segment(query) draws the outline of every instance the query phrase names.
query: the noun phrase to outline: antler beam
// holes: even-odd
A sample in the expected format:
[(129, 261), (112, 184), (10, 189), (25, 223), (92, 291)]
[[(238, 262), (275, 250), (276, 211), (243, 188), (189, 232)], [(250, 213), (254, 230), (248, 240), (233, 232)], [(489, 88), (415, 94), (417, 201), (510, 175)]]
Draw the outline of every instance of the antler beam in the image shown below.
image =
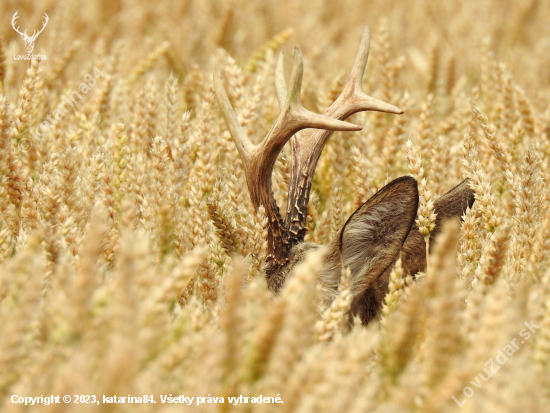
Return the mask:
[[(317, 163), (325, 146), (333, 131), (321, 130), (309, 130), (291, 139), (292, 159), (291, 174), (285, 224), (289, 234), (289, 249), (296, 243), (304, 240), (306, 230), (307, 206), (309, 201), (310, 191)], [(335, 119), (344, 120), (355, 113), (363, 111), (374, 111), (397, 114), (402, 114), (404, 111), (392, 105), (367, 95), (362, 90), (362, 81), (368, 58), (370, 46), (370, 32), (367, 26), (363, 32), (359, 50), (349, 77), (344, 89), (332, 105), (325, 111), (324, 115)], [(282, 99), (286, 93), (284, 74), (283, 54), (278, 58), (276, 73), (276, 85), (279, 104), (282, 105)]]
[(278, 94), (281, 101), (281, 111), (272, 128), (259, 145), (254, 145), (249, 139), (240, 125), (222, 85), (222, 78), (216, 69), (214, 76), (214, 89), (220, 109), (243, 162), (247, 184), (253, 205), (257, 209), (260, 205), (264, 206), (268, 220), (268, 242), (267, 261), (268, 265), (283, 266), (288, 262), (290, 247), (288, 239), (289, 235), (278, 209), (272, 191), (272, 173), (277, 157), (284, 146), (296, 132), (308, 128), (314, 128), (335, 131), (359, 131), (362, 127), (311, 112), (302, 107), (300, 96), (303, 73), (303, 60), (300, 48), (296, 46), (294, 53), (294, 61), (289, 89), (284, 91), (277, 85)]

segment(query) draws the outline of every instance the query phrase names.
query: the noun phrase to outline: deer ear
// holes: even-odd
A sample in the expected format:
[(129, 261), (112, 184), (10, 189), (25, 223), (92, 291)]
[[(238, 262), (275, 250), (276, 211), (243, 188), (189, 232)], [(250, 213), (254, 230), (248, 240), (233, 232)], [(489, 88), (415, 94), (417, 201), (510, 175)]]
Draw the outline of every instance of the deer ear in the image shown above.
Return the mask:
[[(469, 180), (466, 179), (434, 202), (434, 211), (437, 215), (435, 223), (435, 227), (430, 236), (430, 245), (434, 245), (434, 241), (440, 232), (444, 221), (453, 218), (458, 220), (474, 202), (474, 193), (469, 185)], [(414, 225), (403, 246), (401, 255), (403, 268), (405, 272), (413, 275), (425, 269), (426, 265), (425, 246), (425, 241)]]
[(339, 237), (336, 241), (339, 248), (342, 268), (350, 267), (352, 275), (352, 293), (355, 297), (364, 292), (373, 282), (379, 278), (396, 259), (403, 244), (414, 222), (417, 212), (419, 199), (417, 183), (412, 177), (401, 177), (391, 182), (380, 190), (352, 214), (339, 233)]
[[(439, 224), (445, 219), (456, 217), (460, 218), (465, 213), (467, 208), (472, 206), (475, 200), (474, 193), (468, 184), (470, 183), (469, 179), (465, 179), (455, 187), (439, 198), (434, 203), (434, 210), (437, 214), (436, 224)], [(437, 227), (438, 233), (441, 229), (441, 225)]]

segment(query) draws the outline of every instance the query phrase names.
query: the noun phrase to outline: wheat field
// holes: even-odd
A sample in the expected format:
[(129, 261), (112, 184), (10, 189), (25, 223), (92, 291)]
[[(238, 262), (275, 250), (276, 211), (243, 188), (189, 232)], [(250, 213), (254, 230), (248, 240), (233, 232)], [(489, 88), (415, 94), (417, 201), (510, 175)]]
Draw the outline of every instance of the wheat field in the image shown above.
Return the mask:
[[(550, 233), (550, 25), (550, 0), (405, 1), (395, 0), (296, 1), (184, 0), (166, 2), (54, 0), (3, 0), (0, 5), (0, 234), (0, 411), (5, 412), (460, 412), (548, 412), (550, 408)], [(364, 26), (371, 27), (370, 57), (363, 84), (364, 92), (406, 110), (401, 116), (369, 112), (354, 115), (348, 120), (363, 127), (361, 132), (336, 132), (326, 146), (316, 171), (309, 208), (307, 240), (325, 245), (357, 208), (393, 178), (412, 174), (420, 186), (420, 218), (429, 219), (433, 201), (467, 177), (477, 199), (459, 223), (446, 225), (430, 252), (430, 265), (425, 274), (406, 274), (397, 261), (379, 321), (345, 328), (350, 299), (345, 273), (336, 300), (326, 309), (316, 299), (322, 249), (301, 262), (278, 296), (267, 290), (264, 274), (266, 219), (251, 206), (241, 161), (216, 103), (211, 79), (215, 66), (224, 74), (227, 93), (247, 134), (257, 143), (265, 136), (279, 113), (273, 73), (278, 52), (286, 52), (288, 76), (294, 44), (301, 45), (305, 64), (302, 100), (305, 107), (320, 114), (337, 98), (349, 74)], [(50, 21), (36, 40), (33, 54), (47, 55), (45, 60), (25, 61), (25, 43), (9, 24), (16, 10), (21, 31), (39, 29), (46, 12)], [(286, 201), (290, 170), (288, 145), (274, 166), (273, 191), (280, 206)], [(60, 396), (59, 403), (25, 405), (25, 398)], [(168, 402), (167, 397), (194, 397), (183, 405)]]

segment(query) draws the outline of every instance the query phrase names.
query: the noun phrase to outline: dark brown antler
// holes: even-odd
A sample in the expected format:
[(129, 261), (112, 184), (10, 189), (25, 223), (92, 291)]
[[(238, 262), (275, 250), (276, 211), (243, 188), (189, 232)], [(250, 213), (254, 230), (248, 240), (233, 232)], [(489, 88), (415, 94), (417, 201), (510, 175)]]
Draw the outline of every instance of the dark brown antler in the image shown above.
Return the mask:
[(277, 157), (284, 146), (295, 133), (303, 129), (310, 128), (345, 131), (359, 131), (361, 127), (308, 111), (301, 104), (300, 96), (303, 71), (303, 61), (300, 48), (296, 45), (294, 57), (294, 62), (289, 90), (284, 95), (284, 102), (281, 106), (281, 112), (268, 134), (259, 145), (253, 145), (240, 125), (228, 99), (222, 84), (222, 79), (217, 70), (214, 76), (214, 85), (216, 97), (225, 121), (237, 147), (244, 166), (247, 183), (253, 205), (257, 209), (260, 205), (264, 206), (268, 220), (268, 238), (267, 265), (274, 267), (282, 267), (289, 261), (290, 249), (287, 231), (272, 193), (272, 173)]
[[(288, 230), (290, 246), (304, 240), (306, 229), (307, 210), (312, 182), (317, 163), (325, 145), (332, 134), (332, 131), (309, 130), (291, 140), (292, 158), (292, 165), (285, 225)], [(403, 114), (402, 110), (392, 105), (369, 96), (362, 91), (362, 81), (368, 58), (370, 46), (370, 32), (367, 26), (363, 33), (358, 53), (346, 85), (336, 101), (325, 111), (324, 115), (335, 119), (344, 120), (355, 113), (363, 111), (376, 111), (397, 114)], [(276, 78), (277, 93), (280, 106), (285, 95), (286, 89), (283, 69), (283, 55), (281, 54), (277, 63)]]

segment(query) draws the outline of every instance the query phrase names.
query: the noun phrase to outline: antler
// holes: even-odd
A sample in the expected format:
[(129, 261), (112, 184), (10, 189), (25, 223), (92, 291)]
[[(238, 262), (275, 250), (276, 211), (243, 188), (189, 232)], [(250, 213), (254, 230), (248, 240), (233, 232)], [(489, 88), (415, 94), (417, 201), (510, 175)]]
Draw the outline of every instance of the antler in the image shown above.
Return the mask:
[(279, 267), (284, 266), (289, 260), (290, 251), (288, 237), (288, 232), (284, 224), (272, 192), (272, 173), (277, 157), (284, 146), (295, 133), (303, 129), (310, 128), (326, 129), (332, 131), (357, 131), (363, 129), (359, 126), (308, 111), (302, 106), (300, 97), (303, 72), (303, 60), (300, 48), (296, 46), (294, 53), (294, 61), (289, 90), (277, 88), (280, 101), (281, 111), (270, 131), (260, 144), (254, 145), (249, 139), (240, 125), (228, 99), (222, 84), (222, 78), (216, 69), (214, 76), (214, 86), (216, 97), (225, 121), (242, 159), (249, 191), (253, 205), (257, 209), (260, 205), (264, 206), (268, 220), (268, 247), (266, 260), (269, 265)]
[[(285, 224), (289, 234), (289, 249), (293, 245), (304, 240), (306, 229), (307, 210), (312, 182), (317, 163), (325, 145), (332, 134), (332, 131), (309, 130), (291, 139), (292, 159), (291, 174)], [(324, 115), (335, 119), (344, 120), (355, 113), (363, 111), (376, 111), (397, 114), (403, 114), (402, 110), (392, 105), (367, 95), (362, 90), (362, 84), (363, 74), (367, 63), (370, 46), (370, 30), (365, 26), (358, 52), (350, 75), (344, 89), (332, 105), (325, 111)], [(279, 103), (281, 106), (282, 98), (286, 93), (284, 74), (283, 55), (281, 54), (278, 59), (276, 73), (276, 86)]]
[(49, 20), (49, 18), (47, 14), (44, 15), (45, 19), (43, 26), (38, 32), (34, 30), (33, 34), (30, 38), (27, 34), (27, 29), (23, 34), (20, 30), (19, 32), (19, 27), (15, 26), (17, 18), (19, 17), (18, 15), (18, 11), (16, 11), (12, 18), (12, 26), (16, 32), (20, 34), (22, 36), (30, 41), (32, 41), (36, 40), (37, 36), (44, 30)]
[(34, 31), (32, 36), (31, 37), (32, 40), (36, 40), (37, 36), (44, 30), (49, 20), (49, 18), (47, 14), (45, 12), (44, 18), (45, 16), (45, 22), (44, 20), (43, 26), (38, 32)]
[(12, 26), (17, 33), (18, 33), (22, 36), (27, 36), (26, 31), (23, 34), (20, 30), (19, 32), (19, 27), (16, 28), (15, 26), (17, 18), (18, 18), (18, 12), (17, 10), (13, 16), (12, 21)]

